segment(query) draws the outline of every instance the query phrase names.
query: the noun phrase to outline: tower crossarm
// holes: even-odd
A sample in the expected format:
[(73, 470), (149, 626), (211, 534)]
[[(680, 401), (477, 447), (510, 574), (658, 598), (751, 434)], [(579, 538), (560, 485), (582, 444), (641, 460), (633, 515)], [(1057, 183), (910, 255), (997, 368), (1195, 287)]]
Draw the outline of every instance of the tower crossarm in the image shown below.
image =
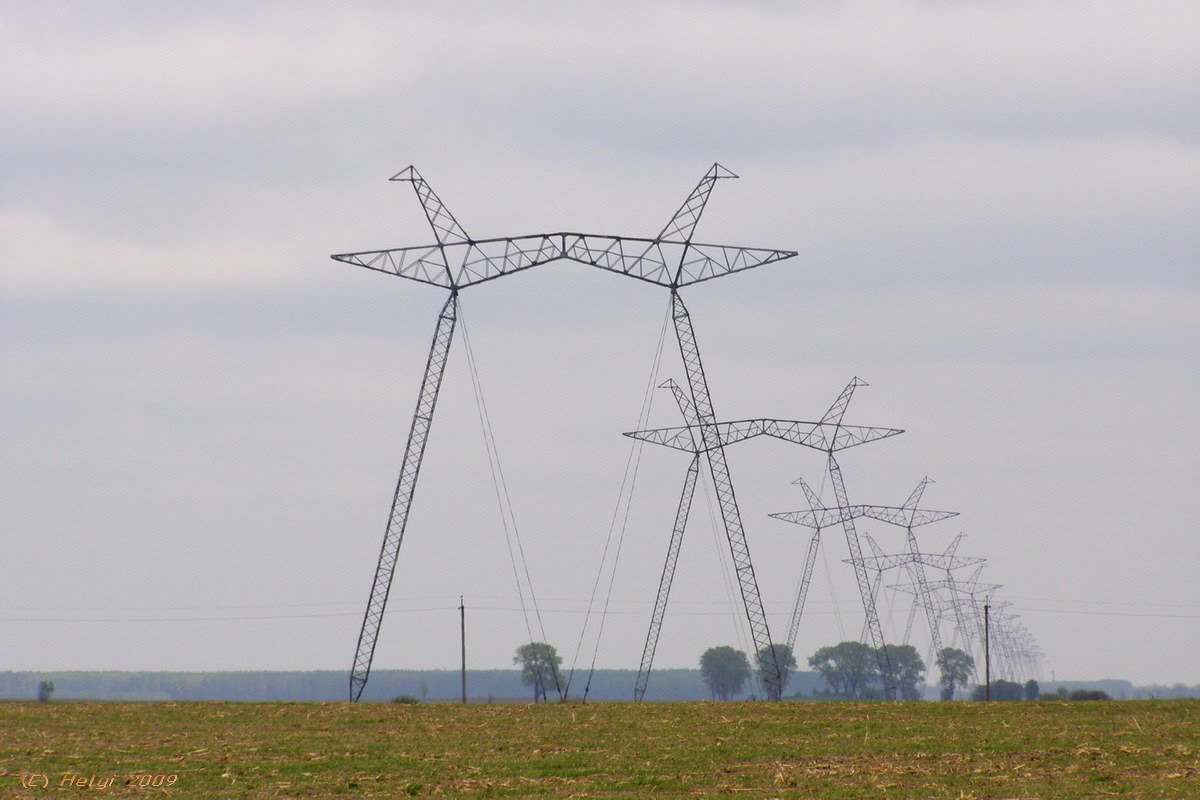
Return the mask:
[[(926, 586), (931, 589), (945, 589), (955, 594), (964, 595), (974, 597), (988, 595), (1001, 588), (1002, 584), (978, 583), (965, 583), (949, 580), (929, 581)], [(899, 584), (889, 587), (905, 593), (915, 593), (919, 589), (913, 584)]]
[(836, 452), (851, 447), (897, 435), (904, 432), (900, 429), (877, 427), (838, 425), (822, 422), (817, 423), (787, 420), (762, 419), (762, 434), (781, 439), (826, 452)]
[(821, 508), (815, 510), (769, 513), (770, 517), (813, 529), (819, 529), (842, 523), (854, 518), (851, 509)]
[(564, 232), (554, 232), (476, 240), (444, 245), (438, 244), (334, 254), (334, 260), (445, 288), (464, 288), (554, 261), (565, 259), (622, 274), (664, 287), (671, 287), (675, 281), (675, 271), (681, 265), (678, 286), (685, 286), (794, 257), (795, 251), (706, 244), (692, 244), (643, 238)]
[(851, 507), (856, 516), (870, 518), (902, 527), (919, 527), (956, 516), (957, 512), (872, 505), (860, 505)]
[[(716, 423), (712, 426), (692, 425), (623, 433), (628, 437), (681, 450), (693, 451), (691, 444), (694, 440), (698, 442), (699, 452), (704, 452), (713, 447), (722, 447), (763, 435), (761, 420), (744, 420), (740, 421)], [(709, 435), (705, 438), (706, 431)]]
[[(899, 567), (906, 566), (912, 563), (914, 559), (910, 554), (904, 553), (899, 554), (888, 554), (865, 556), (863, 560), (864, 566), (869, 570), (876, 572), (885, 571)], [(843, 563), (854, 565), (851, 559), (843, 559)]]
[(694, 243), (682, 241), (579, 233), (564, 234), (564, 256), (574, 261), (621, 274), (666, 287), (682, 287), (794, 257), (797, 251)]
[(445, 288), (463, 288), (564, 258), (563, 247), (567, 234), (557, 233), (545, 233), (511, 237), (495, 238), (460, 242), (338, 254), (331, 256), (333, 260)]
[[(884, 428), (872, 428), (857, 426), (839, 426), (823, 423), (762, 418), (716, 423), (721, 447), (759, 436), (766, 436), (779, 439), (825, 452), (834, 451), (899, 434), (903, 430)], [(689, 449), (683, 445), (692, 441), (700, 431), (696, 425), (624, 433), (630, 437), (678, 449)]]
[[(866, 556), (864, 562), (867, 568), (874, 571), (888, 569), (907, 564), (917, 564), (939, 570), (955, 569), (980, 563), (986, 560), (981, 558), (972, 558), (956, 556), (948, 556), (943, 553), (905, 552), (906, 553), (887, 554), (880, 556)], [(850, 563), (849, 559), (844, 559), (843, 563)]]
[(922, 553), (915, 554), (915, 561), (932, 568), (940, 570), (951, 570), (979, 564), (985, 562), (984, 558), (949, 555), (945, 553)]

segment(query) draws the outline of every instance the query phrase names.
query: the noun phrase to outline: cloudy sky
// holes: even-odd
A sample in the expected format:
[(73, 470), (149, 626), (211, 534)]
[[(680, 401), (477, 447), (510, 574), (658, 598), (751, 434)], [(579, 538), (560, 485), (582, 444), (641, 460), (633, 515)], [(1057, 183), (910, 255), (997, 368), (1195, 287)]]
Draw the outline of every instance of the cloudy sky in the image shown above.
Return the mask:
[[(846, 422), (903, 427), (905, 435), (843, 455), (852, 501), (898, 504), (924, 474), (936, 479), (926, 501), (962, 516), (921, 531), (922, 546), (941, 550), (958, 531), (1046, 652), (1045, 677), (1200, 683), (1200, 553), (1194, 496), (1200, 477), (1200, 11), (1194, 3), (886, 3), (574, 5), (214, 3), (10, 3), (0, 13), (0, 425), (1, 669), (346, 669), (349, 664), (442, 291), (330, 261), (329, 253), (431, 242), (412, 189), (385, 179), (414, 163), (474, 237), (566, 230), (653, 235), (715, 160), (742, 176), (717, 185), (697, 240), (798, 250), (797, 259), (686, 289), (719, 417), (817, 418), (854, 374), (866, 378)], [(687, 455), (644, 449), (620, 551), (603, 638), (580, 634), (631, 449), (619, 433), (636, 427), (669, 299), (665, 290), (562, 262), (464, 292), (463, 311), (547, 637), (573, 662), (636, 668)], [(472, 664), (500, 668), (526, 637), (461, 336), (456, 339), (376, 661), (379, 667), (455, 667), (457, 598), (466, 595)], [(765, 516), (805, 505), (794, 477), (821, 486), (822, 457), (780, 442), (750, 442), (728, 451), (771, 624), (781, 639), (807, 542), (805, 532)], [(721, 575), (725, 560), (701, 492), (685, 544), (657, 663), (691, 667), (705, 648), (746, 636)], [(840, 531), (827, 532), (797, 650), (857, 637), (862, 615)], [(905, 600), (889, 589), (879, 604), (892, 641), (904, 635)], [(659, 391), (649, 421), (675, 425), (679, 414)], [(683, 375), (668, 338), (656, 379)], [(903, 546), (901, 531), (864, 525), (888, 550)]]

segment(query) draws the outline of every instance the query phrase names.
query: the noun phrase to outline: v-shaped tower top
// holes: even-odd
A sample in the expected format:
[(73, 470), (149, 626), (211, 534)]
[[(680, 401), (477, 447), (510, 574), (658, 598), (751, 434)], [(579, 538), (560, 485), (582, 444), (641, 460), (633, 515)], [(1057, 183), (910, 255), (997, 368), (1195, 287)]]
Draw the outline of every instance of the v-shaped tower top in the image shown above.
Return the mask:
[(567, 231), (473, 240), (417, 170), (410, 165), (390, 179), (412, 184), (436, 239), (435, 244), (332, 255), (335, 260), (455, 290), (557, 260), (575, 261), (673, 289), (793, 257), (796, 251), (692, 243), (692, 237), (716, 181), (738, 176), (715, 162), (662, 231), (652, 238), (594, 234)]

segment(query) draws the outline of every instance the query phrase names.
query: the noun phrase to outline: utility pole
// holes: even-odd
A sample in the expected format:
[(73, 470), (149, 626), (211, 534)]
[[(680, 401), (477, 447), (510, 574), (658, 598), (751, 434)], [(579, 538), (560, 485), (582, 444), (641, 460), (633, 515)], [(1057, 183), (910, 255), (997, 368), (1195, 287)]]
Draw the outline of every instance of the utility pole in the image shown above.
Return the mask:
[(461, 664), (461, 703), (467, 704), (466, 652), (465, 625), (465, 605), (461, 594), (459, 607), (460, 615)]
[(985, 701), (990, 701), (990, 637), (989, 614), (989, 604), (985, 601), (984, 608), (984, 644), (985, 666)]

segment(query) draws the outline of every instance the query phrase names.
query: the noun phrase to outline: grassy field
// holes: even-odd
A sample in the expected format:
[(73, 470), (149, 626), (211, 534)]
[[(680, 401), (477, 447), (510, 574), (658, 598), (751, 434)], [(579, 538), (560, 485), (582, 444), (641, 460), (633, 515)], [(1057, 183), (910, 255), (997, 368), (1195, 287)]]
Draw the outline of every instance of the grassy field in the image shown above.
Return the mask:
[[(156, 704), (0, 703), (0, 798), (173, 796), (182, 798), (561, 797), (649, 797), (728, 796), (798, 798), (1200, 798), (1200, 701), (1140, 701), (1095, 703), (717, 704), (470, 705), (160, 703)], [(63, 782), (70, 774), (92, 782), (90, 787)]]

